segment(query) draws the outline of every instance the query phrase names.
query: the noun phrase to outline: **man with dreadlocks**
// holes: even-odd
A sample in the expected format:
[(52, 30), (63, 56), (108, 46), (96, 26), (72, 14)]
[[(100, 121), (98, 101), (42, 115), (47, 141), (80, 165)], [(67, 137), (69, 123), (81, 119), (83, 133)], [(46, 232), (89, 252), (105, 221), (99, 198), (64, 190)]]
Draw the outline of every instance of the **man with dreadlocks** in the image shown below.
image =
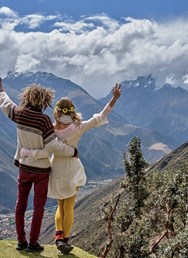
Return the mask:
[[(70, 157), (68, 158), (77, 156), (77, 149), (69, 146), (58, 140), (58, 139), (54, 131), (53, 125), (50, 119), (43, 111), (49, 106), (53, 99), (53, 90), (34, 84), (25, 88), (20, 96), (21, 100), (20, 106), (18, 106), (12, 102), (4, 90), (3, 89), (2, 80), (0, 77), (0, 106), (2, 110), (10, 119), (16, 123), (17, 129), (17, 150), (14, 159), (14, 164), (19, 167), (18, 184), (18, 193), (15, 212), (16, 232), (18, 241), (17, 250), (25, 250), (31, 252), (41, 252), (44, 248), (38, 242), (44, 210), (44, 208), (47, 198), (47, 193), (49, 177), (49, 173), (51, 172), (51, 167), (49, 157), (47, 156), (39, 160), (35, 160), (30, 157), (29, 158), (20, 156), (20, 151), (22, 147), (30, 149), (40, 149), (44, 147), (48, 150), (49, 153), (55, 153), (59, 156)], [(28, 197), (33, 184), (34, 186), (34, 210), (31, 224), (29, 245), (26, 239), (26, 234), (24, 228), (24, 217), (28, 201)]]

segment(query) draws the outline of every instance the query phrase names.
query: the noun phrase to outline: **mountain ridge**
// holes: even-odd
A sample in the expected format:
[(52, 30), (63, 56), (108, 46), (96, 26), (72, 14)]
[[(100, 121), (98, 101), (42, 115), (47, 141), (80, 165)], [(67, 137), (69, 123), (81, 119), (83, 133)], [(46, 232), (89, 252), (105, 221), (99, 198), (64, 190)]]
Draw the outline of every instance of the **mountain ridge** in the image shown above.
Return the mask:
[[(152, 163), (164, 156), (168, 150), (172, 150), (176, 146), (173, 141), (162, 136), (162, 135), (151, 129), (139, 127), (130, 123), (125, 115), (121, 112), (117, 112), (114, 108), (109, 116), (110, 123), (100, 128), (94, 129), (90, 132), (86, 133), (81, 140), (79, 146), (79, 155), (85, 168), (88, 178), (95, 178), (95, 180), (99, 180), (107, 178), (112, 178), (120, 176), (123, 172), (123, 168), (122, 157), (128, 146), (128, 143), (134, 135), (138, 136), (142, 139), (143, 145), (143, 151), (147, 159)], [(24, 87), (32, 83), (38, 83), (47, 87), (53, 88), (56, 92), (53, 104), (62, 96), (67, 96), (71, 98), (78, 109), (77, 110), (83, 114), (84, 119), (90, 118), (93, 114), (101, 111), (105, 104), (89, 95), (83, 88), (67, 79), (61, 78), (49, 73), (43, 72), (32, 73), (16, 74), (10, 73), (3, 81), (5, 90), (15, 103), (19, 102), (19, 94)], [(1, 135), (0, 142), (0, 158), (1, 156), (0, 162), (1, 168), (0, 173), (6, 173), (13, 181), (11, 186), (15, 193), (17, 192), (17, 168), (13, 166), (12, 162), (16, 147), (16, 134), (15, 125), (5, 117), (1, 111), (0, 113), (0, 119), (1, 123), (0, 130)], [(13, 195), (12, 200), (7, 199), (7, 206), (0, 210), (2, 212), (9, 212), (15, 208), (12, 204), (15, 200), (16, 194)], [(0, 195), (5, 197), (6, 185), (1, 182)], [(150, 147), (157, 143), (167, 147), (157, 149)], [(124, 106), (124, 100), (122, 95), (116, 106)], [(48, 109), (46, 112), (51, 118), (53, 121), (52, 110)]]
[[(144, 77), (138, 77), (137, 79), (129, 81), (123, 81), (122, 84), (123, 91), (122, 96), (119, 102), (119, 105), (114, 107), (114, 109), (119, 115), (124, 115), (129, 122), (130, 123), (136, 126), (149, 129), (154, 130), (164, 136), (164, 137), (168, 142), (171, 141), (177, 147), (182, 144), (187, 140), (188, 128), (187, 108), (188, 104), (188, 91), (181, 87), (173, 87), (169, 84), (166, 84), (161, 87), (156, 87), (155, 82), (151, 75)], [(104, 103), (110, 99), (109, 95), (99, 100)]]

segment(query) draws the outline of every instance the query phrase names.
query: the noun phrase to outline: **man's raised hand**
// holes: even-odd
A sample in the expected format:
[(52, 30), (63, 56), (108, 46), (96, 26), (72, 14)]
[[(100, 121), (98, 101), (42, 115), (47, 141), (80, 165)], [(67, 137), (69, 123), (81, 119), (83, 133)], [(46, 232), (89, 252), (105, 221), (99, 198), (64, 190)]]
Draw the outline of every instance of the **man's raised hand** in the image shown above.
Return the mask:
[(0, 78), (0, 92), (4, 91), (3, 90), (3, 86), (1, 76)]

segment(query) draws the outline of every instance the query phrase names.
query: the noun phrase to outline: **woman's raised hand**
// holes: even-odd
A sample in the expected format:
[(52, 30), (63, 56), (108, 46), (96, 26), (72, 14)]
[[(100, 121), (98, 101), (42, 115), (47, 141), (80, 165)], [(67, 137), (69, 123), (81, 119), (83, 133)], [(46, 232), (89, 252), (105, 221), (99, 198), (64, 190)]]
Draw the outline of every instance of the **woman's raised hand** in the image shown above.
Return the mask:
[(112, 92), (114, 98), (117, 99), (121, 96), (122, 91), (121, 88), (121, 84), (115, 83), (117, 84), (113, 87)]

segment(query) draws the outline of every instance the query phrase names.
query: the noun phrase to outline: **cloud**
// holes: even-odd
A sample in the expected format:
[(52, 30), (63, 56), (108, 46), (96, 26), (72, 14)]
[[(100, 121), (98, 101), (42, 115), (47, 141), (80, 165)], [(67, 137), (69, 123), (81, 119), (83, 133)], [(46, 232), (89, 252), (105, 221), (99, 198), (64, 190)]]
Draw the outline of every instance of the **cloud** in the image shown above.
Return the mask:
[[(105, 96), (116, 82), (137, 78), (135, 77), (151, 74), (156, 79), (159, 86), (168, 82), (175, 86), (180, 85), (186, 87), (188, 86), (188, 43), (187, 39), (188, 35), (188, 19), (184, 17), (162, 22), (145, 19), (135, 19), (131, 17), (126, 17), (120, 20), (116, 20), (110, 17), (106, 14), (100, 14), (92, 16), (82, 16), (78, 21), (72, 18), (64, 17), (59, 14), (52, 15), (36, 14), (31, 14), (24, 16), (19, 16), (15, 11), (1, 7), (0, 10), (1, 28), (0, 33), (0, 44), (1, 50), (0, 55), (1, 61), (0, 66), (1, 72), (1, 76), (5, 75), (11, 70), (17, 72), (34, 71), (44, 71), (51, 72), (58, 76), (70, 79), (84, 88), (95, 97)], [(25, 25), (22, 29), (17, 30), (18, 25)]]
[(79, 34), (84, 33), (87, 31), (90, 31), (95, 28), (94, 24), (90, 23), (87, 23), (83, 21), (77, 21), (71, 20), (69, 19), (68, 21), (64, 21), (58, 22), (55, 23), (54, 26), (55, 27), (59, 28), (59, 31), (63, 32), (67, 33), (66, 32)]
[(45, 17), (43, 15), (37, 14), (31, 14), (33, 15), (28, 15), (20, 20), (20, 23), (22, 23), (28, 26), (28, 28), (33, 29), (38, 28), (36, 27), (40, 27), (41, 24), (45, 21)]
[(186, 85), (188, 85), (188, 74), (185, 74), (183, 77), (183, 83)]
[(20, 26), (25, 25), (25, 28), (30, 29), (35, 29), (39, 27), (44, 23), (48, 21), (56, 20), (60, 18), (60, 15), (58, 14), (54, 15), (50, 15), (46, 16), (39, 13), (31, 14), (23, 16), (20, 16), (15, 12), (9, 8), (7, 7), (3, 7), (1, 8), (0, 9), (0, 15), (1, 27), (2, 29), (11, 31), (15, 29), (16, 29), (17, 26)]
[(177, 78), (176, 80), (175, 75), (171, 74), (167, 76), (165, 82), (167, 84), (169, 84), (173, 86), (173, 85), (177, 85)]
[(17, 17), (17, 13), (12, 10), (8, 7), (1, 7), (0, 10), (0, 15), (4, 15), (4, 16), (16, 18)]

